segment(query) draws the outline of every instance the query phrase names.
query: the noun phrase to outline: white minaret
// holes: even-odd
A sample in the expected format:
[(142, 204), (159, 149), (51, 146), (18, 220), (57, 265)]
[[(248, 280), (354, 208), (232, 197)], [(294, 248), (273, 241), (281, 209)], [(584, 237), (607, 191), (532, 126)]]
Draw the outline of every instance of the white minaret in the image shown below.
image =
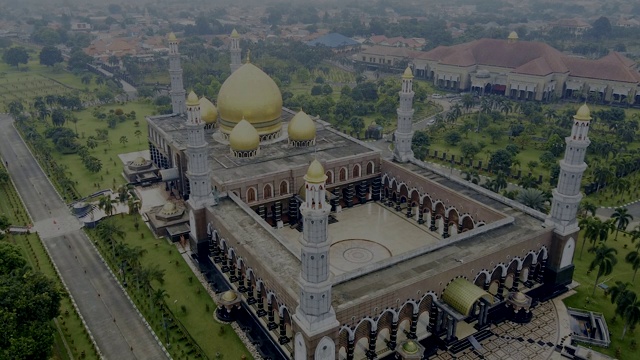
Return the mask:
[(411, 148), (412, 138), (413, 137), (412, 122), (414, 111), (412, 105), (414, 94), (412, 87), (412, 82), (413, 76), (411, 68), (407, 67), (402, 76), (402, 87), (399, 93), (399, 107), (397, 110), (397, 129), (395, 133), (394, 151), (393, 155), (395, 160), (399, 162), (408, 162), (413, 156), (413, 152)]
[(579, 205), (582, 198), (581, 187), (581, 181), (583, 174), (587, 167), (584, 161), (587, 148), (590, 143), (588, 136), (588, 132), (591, 118), (588, 106), (584, 103), (579, 109), (574, 117), (573, 126), (570, 136), (565, 138), (566, 144), (566, 149), (564, 158), (560, 162), (560, 171), (558, 185), (553, 191), (552, 207), (546, 223), (555, 225), (555, 231), (560, 235), (570, 234), (579, 230), (576, 217)]
[(191, 202), (193, 208), (198, 208), (211, 199), (211, 186), (210, 171), (208, 159), (208, 145), (205, 139), (204, 123), (201, 118), (199, 100), (196, 94), (192, 90), (187, 99), (187, 118), (186, 127), (188, 131), (188, 141), (186, 149), (186, 153), (188, 160), (187, 174), (190, 184), (190, 191), (189, 202)]
[(178, 41), (174, 33), (172, 32), (168, 35), (169, 49), (169, 59), (170, 67), (169, 69), (171, 85), (170, 93), (172, 104), (172, 109), (174, 114), (183, 114), (186, 112), (185, 101), (185, 92), (183, 84), (183, 71), (180, 62), (180, 55), (178, 49)]
[(231, 62), (230, 66), (232, 74), (234, 72), (242, 65), (241, 60), (240, 36), (234, 28), (231, 34), (230, 52)]
[(305, 201), (301, 204), (300, 209), (303, 219), (303, 232), (301, 246), (300, 300), (294, 318), (300, 330), (309, 338), (333, 328), (339, 325), (331, 304), (331, 289), (332, 285), (330, 277), (329, 260), (329, 251), (331, 243), (327, 230), (331, 206), (326, 202), (325, 183), (327, 178), (323, 166), (316, 160), (312, 161), (304, 178), (305, 182)]

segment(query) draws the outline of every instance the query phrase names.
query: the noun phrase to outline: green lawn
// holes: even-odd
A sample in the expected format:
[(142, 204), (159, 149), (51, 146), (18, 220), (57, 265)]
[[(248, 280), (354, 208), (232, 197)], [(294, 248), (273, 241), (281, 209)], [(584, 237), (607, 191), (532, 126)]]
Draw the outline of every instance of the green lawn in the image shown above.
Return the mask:
[[(142, 224), (136, 231), (133, 216), (127, 215), (121, 216), (117, 215), (113, 217), (126, 233), (125, 243), (133, 247), (139, 246), (148, 252), (141, 259), (142, 267), (156, 266), (165, 271), (164, 284), (155, 283), (153, 287), (165, 289), (169, 296), (164, 299), (168, 310), (174, 314), (209, 358), (214, 358), (216, 353), (220, 352), (226, 359), (240, 359), (243, 354), (248, 359), (252, 358), (238, 337), (229, 325), (222, 325), (214, 320), (215, 304), (202, 285), (197, 279), (174, 245), (170, 244), (164, 239), (156, 239), (148, 228)], [(146, 294), (134, 290), (135, 281), (130, 277), (128, 291), (145, 317), (152, 325), (159, 338), (164, 342), (165, 334), (161, 322), (161, 315), (159, 311), (153, 310)], [(189, 348), (186, 341), (180, 339), (180, 334), (173, 328), (170, 335), (172, 346), (169, 350), (173, 357), (177, 359), (187, 358), (185, 354)], [(111, 249), (98, 242), (104, 257), (110, 257)], [(186, 314), (180, 309), (184, 304), (186, 308)]]
[[(64, 155), (57, 152), (53, 155), (56, 161), (67, 166), (71, 178), (77, 180), (76, 188), (82, 197), (86, 196), (100, 189), (110, 188), (115, 189), (126, 182), (122, 174), (123, 165), (117, 154), (144, 150), (148, 149), (147, 136), (147, 123), (144, 116), (153, 114), (154, 110), (153, 106), (144, 102), (132, 102), (122, 105), (110, 105), (101, 107), (106, 114), (111, 109), (121, 108), (125, 113), (136, 111), (136, 121), (140, 122), (137, 128), (132, 119), (117, 124), (115, 129), (109, 129), (109, 138), (111, 145), (102, 141), (97, 148), (90, 150), (90, 155), (97, 157), (102, 161), (102, 170), (97, 173), (91, 173), (83, 165), (80, 157), (76, 154)], [(96, 136), (96, 129), (107, 128), (107, 122), (96, 119), (92, 115), (93, 107), (74, 113), (79, 119), (77, 124), (78, 140), (80, 144), (85, 145), (88, 136)], [(126, 136), (128, 142), (124, 144), (119, 142), (121, 136)], [(76, 126), (72, 122), (64, 125), (75, 130)], [(140, 130), (141, 134), (139, 138), (134, 135), (136, 130)]]
[[(565, 306), (603, 313), (610, 331), (612, 343), (608, 349), (593, 347), (597, 350), (618, 358), (622, 360), (629, 359), (636, 359), (637, 357), (631, 347), (632, 338), (640, 343), (640, 331), (628, 331), (625, 338), (621, 339), (622, 331), (624, 324), (623, 320), (619, 318), (613, 322), (615, 307), (605, 295), (602, 289), (596, 288), (595, 296), (591, 296), (597, 273), (597, 269), (587, 274), (588, 266), (595, 256), (587, 251), (590, 245), (586, 244), (584, 252), (581, 259), (580, 253), (582, 246), (582, 238), (583, 232), (581, 232), (574, 257), (575, 270), (573, 279), (581, 284), (576, 290), (576, 294), (564, 300)], [(611, 275), (601, 277), (599, 281), (611, 286), (615, 285), (615, 281), (632, 282), (633, 270), (630, 264), (624, 262), (624, 258), (633, 247), (630, 241), (630, 237), (619, 234), (618, 241), (614, 241), (614, 235), (610, 236), (606, 244), (607, 246), (615, 248), (618, 252), (617, 256), (618, 262)], [(640, 293), (639, 281), (640, 274), (636, 280), (632, 289), (637, 293)], [(621, 355), (615, 353), (617, 348), (621, 348)], [(623, 248), (626, 244), (628, 249)]]
[[(55, 336), (54, 359), (68, 359), (66, 345), (71, 350), (73, 357), (79, 359), (84, 354), (84, 359), (99, 359), (95, 349), (82, 322), (62, 284), (37, 234), (21, 235), (13, 235), (9, 234), (4, 241), (8, 241), (19, 246), (23, 255), (31, 267), (43, 273), (55, 281), (63, 293), (60, 309), (60, 315), (56, 322), (57, 332)], [(10, 182), (0, 187), (0, 210), (0, 214), (7, 216), (12, 224), (19, 225), (26, 225), (31, 222), (15, 189)]]

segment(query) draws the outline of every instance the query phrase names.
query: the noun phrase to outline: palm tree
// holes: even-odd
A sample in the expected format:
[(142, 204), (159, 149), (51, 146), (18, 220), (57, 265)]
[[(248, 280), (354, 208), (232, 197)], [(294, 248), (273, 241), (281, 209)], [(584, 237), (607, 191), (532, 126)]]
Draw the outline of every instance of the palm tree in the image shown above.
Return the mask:
[(116, 258), (116, 238), (124, 239), (125, 233), (120, 226), (109, 220), (104, 220), (99, 223), (97, 230), (99, 238), (103, 241), (111, 245), (114, 259)]
[(500, 111), (505, 113), (505, 117), (506, 116), (511, 112), (513, 111), (513, 106), (512, 102), (507, 100), (508, 101), (504, 101), (500, 106)]
[(522, 191), (516, 196), (516, 200), (524, 205), (536, 210), (543, 212), (546, 212), (546, 205), (547, 199), (543, 191), (533, 188), (527, 188)]
[(170, 297), (169, 296), (169, 294), (162, 288), (160, 288), (155, 290), (152, 294), (151, 298), (151, 302), (154, 310), (151, 311), (155, 314), (155, 306), (160, 306), (164, 300), (164, 298)]
[(580, 209), (581, 217), (586, 217), (588, 213), (592, 215), (590, 216), (595, 216), (597, 208), (596, 205), (588, 201), (582, 201), (580, 205)]
[(625, 336), (628, 328), (634, 328), (637, 323), (640, 322), (640, 301), (634, 293), (633, 296), (629, 296), (623, 313), (623, 317), (625, 320), (625, 324), (623, 329), (622, 340)]
[(616, 281), (614, 286), (611, 287), (608, 291), (608, 295), (610, 296), (610, 300), (612, 304), (618, 303), (625, 293), (631, 291), (627, 288), (631, 287), (631, 284), (628, 282)]
[(629, 223), (633, 220), (633, 216), (628, 213), (628, 209), (624, 207), (619, 207), (615, 209), (615, 212), (611, 216), (612, 221), (615, 225), (616, 233), (613, 241), (617, 241), (618, 232), (621, 230), (625, 231)]
[(496, 192), (498, 192), (503, 189), (507, 188), (508, 183), (507, 181), (507, 177), (505, 173), (501, 171), (499, 171), (496, 175), (495, 183), (496, 187)]
[(593, 171), (593, 177), (597, 184), (596, 192), (598, 192), (601, 186), (607, 183), (612, 179), (614, 175), (611, 167), (607, 164), (597, 164)]
[(461, 99), (462, 105), (465, 109), (468, 112), (475, 104), (475, 100), (472, 94), (467, 93), (463, 95)]
[(134, 132), (134, 136), (138, 139), (138, 143), (140, 144), (140, 139), (142, 135), (142, 134), (141, 130), (137, 130)]
[(451, 110), (450, 110), (454, 115), (455, 120), (457, 120), (462, 114), (462, 105), (458, 104), (460, 103), (455, 103), (451, 108)]
[(635, 282), (635, 279), (638, 269), (640, 269), (640, 253), (637, 247), (636, 250), (628, 253), (625, 258), (625, 262), (631, 264), (632, 268), (634, 271), (632, 282), (636, 283)]
[(120, 137), (119, 142), (125, 146), (128, 141), (127, 137), (123, 135), (123, 136)]
[(592, 271), (598, 267), (598, 272), (593, 287), (592, 296), (596, 295), (595, 294), (596, 286), (601, 276), (605, 276), (609, 275), (613, 271), (613, 267), (617, 264), (617, 259), (615, 255), (617, 254), (617, 250), (615, 248), (611, 248), (607, 247), (604, 243), (601, 243), (600, 246), (589, 249), (589, 252), (595, 253), (595, 257), (591, 263), (590, 263), (588, 271)]
[(104, 195), (100, 197), (98, 207), (104, 211), (108, 216), (111, 216), (113, 212), (114, 208), (113, 204), (114, 202), (109, 195)]
[(537, 188), (538, 184), (537, 179), (532, 175), (528, 175), (528, 174), (524, 176), (519, 180), (518, 185), (526, 189), (533, 189)]
[(104, 83), (105, 82), (103, 77), (101, 76), (97, 76), (99, 77), (96, 77), (95, 83), (98, 85), (103, 85)]

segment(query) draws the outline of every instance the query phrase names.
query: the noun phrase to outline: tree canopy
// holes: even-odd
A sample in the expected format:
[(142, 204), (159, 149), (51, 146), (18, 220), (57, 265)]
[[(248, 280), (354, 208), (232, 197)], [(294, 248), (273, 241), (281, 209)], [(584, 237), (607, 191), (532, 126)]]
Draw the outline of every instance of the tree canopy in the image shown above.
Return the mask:
[(0, 336), (0, 359), (49, 359), (53, 342), (54, 328), (51, 320), (56, 317), (59, 313), (61, 295), (54, 282), (38, 272), (34, 272), (28, 267), (17, 246), (3, 241), (0, 245), (0, 300), (0, 316), (2, 327), (2, 336)]
[(6, 51), (3, 55), (3, 61), (9, 65), (19, 67), (19, 64), (27, 64), (29, 59), (29, 55), (25, 49), (21, 47), (12, 47)]
[(63, 60), (62, 54), (60, 50), (53, 46), (46, 46), (41, 49), (39, 56), (40, 64), (48, 66), (52, 66), (57, 63), (61, 63)]

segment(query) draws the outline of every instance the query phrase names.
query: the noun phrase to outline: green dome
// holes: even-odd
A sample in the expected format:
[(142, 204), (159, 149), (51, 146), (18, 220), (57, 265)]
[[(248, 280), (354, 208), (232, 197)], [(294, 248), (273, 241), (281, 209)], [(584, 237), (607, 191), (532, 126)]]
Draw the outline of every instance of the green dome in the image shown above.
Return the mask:
[(402, 347), (404, 351), (408, 354), (413, 354), (417, 353), (419, 349), (418, 348), (417, 344), (413, 341), (410, 340), (410, 341), (405, 342)]

